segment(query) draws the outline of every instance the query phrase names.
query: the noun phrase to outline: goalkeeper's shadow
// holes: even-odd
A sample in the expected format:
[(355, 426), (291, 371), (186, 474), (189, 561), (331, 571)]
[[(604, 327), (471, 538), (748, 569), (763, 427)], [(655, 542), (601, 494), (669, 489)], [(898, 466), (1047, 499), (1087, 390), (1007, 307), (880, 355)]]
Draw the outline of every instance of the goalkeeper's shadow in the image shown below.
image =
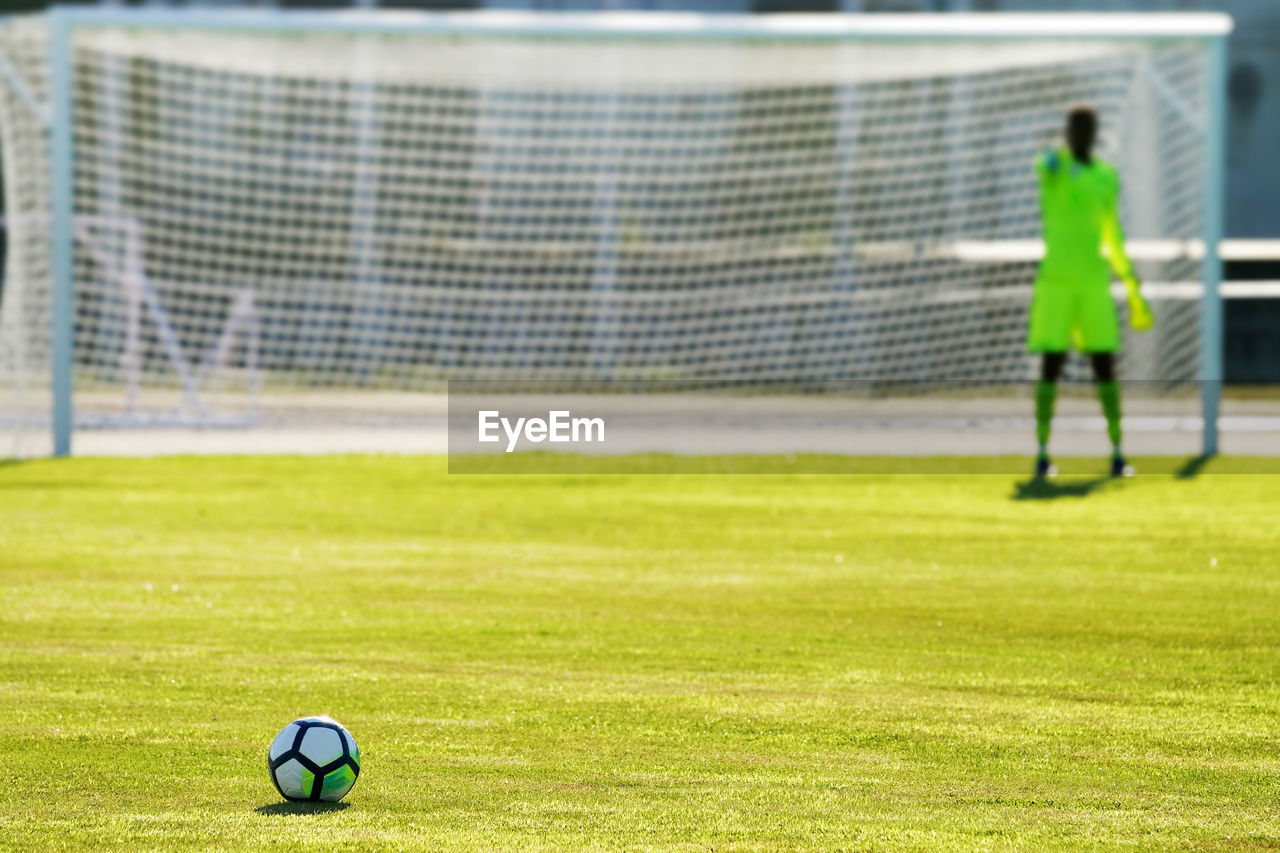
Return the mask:
[(1015, 489), (1011, 499), (1016, 500), (1052, 500), (1064, 498), (1083, 498), (1104, 487), (1116, 482), (1115, 478), (1104, 476), (1086, 478), (1066, 477), (1059, 479), (1031, 478), (1015, 483)]

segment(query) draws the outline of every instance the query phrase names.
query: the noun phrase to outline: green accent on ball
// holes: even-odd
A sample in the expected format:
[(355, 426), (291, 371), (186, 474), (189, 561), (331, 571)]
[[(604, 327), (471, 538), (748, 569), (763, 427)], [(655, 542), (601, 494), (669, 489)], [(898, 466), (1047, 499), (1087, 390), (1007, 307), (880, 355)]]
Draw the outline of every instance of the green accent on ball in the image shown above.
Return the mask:
[(349, 764), (331, 772), (324, 777), (320, 798), (326, 801), (336, 801), (341, 799), (350, 789), (354, 785), (356, 778), (355, 770)]
[(292, 785), (285, 785), (286, 780), (292, 783), (292, 779), (288, 780), (282, 779), (277, 771), (273, 771), (284, 795), (289, 799), (300, 800), (308, 799), (314, 788), (314, 774), (295, 761), (297, 765), (297, 787), (295, 791)]

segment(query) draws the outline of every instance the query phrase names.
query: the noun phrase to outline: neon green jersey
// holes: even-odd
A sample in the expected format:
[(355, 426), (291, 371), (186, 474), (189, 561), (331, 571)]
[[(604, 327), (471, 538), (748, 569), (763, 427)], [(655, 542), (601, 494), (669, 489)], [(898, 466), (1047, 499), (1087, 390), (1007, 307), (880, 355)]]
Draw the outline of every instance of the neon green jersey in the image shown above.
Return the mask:
[(1037, 279), (1038, 284), (1069, 287), (1106, 287), (1111, 282), (1107, 263), (1123, 281), (1131, 281), (1134, 276), (1124, 248), (1124, 235), (1118, 216), (1119, 181), (1115, 169), (1097, 157), (1087, 164), (1077, 161), (1066, 147), (1044, 152), (1037, 160), (1035, 166), (1039, 180), (1044, 239), (1046, 250)]

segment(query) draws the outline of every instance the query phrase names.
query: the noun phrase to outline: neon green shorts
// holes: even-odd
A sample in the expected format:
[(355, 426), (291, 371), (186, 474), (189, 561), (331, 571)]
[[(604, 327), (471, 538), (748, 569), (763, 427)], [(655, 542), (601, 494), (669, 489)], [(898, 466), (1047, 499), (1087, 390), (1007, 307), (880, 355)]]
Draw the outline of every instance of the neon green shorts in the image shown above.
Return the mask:
[(1116, 352), (1120, 345), (1120, 331), (1117, 310), (1108, 286), (1089, 287), (1050, 285), (1038, 282), (1035, 286), (1029, 315), (1028, 350), (1035, 353), (1052, 352), (1065, 352), (1072, 348), (1084, 353)]

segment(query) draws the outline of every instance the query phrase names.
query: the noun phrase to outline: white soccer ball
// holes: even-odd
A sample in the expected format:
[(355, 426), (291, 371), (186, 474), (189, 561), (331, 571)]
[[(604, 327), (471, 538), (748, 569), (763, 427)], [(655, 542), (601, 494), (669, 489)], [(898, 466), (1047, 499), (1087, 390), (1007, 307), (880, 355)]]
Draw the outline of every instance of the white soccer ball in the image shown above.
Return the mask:
[(354, 739), (344, 727), (328, 717), (319, 716), (299, 719), (285, 726), (272, 742), (268, 754), (268, 766), (272, 782), (280, 794), (288, 800), (337, 802), (353, 788), (360, 771), (359, 753)]

